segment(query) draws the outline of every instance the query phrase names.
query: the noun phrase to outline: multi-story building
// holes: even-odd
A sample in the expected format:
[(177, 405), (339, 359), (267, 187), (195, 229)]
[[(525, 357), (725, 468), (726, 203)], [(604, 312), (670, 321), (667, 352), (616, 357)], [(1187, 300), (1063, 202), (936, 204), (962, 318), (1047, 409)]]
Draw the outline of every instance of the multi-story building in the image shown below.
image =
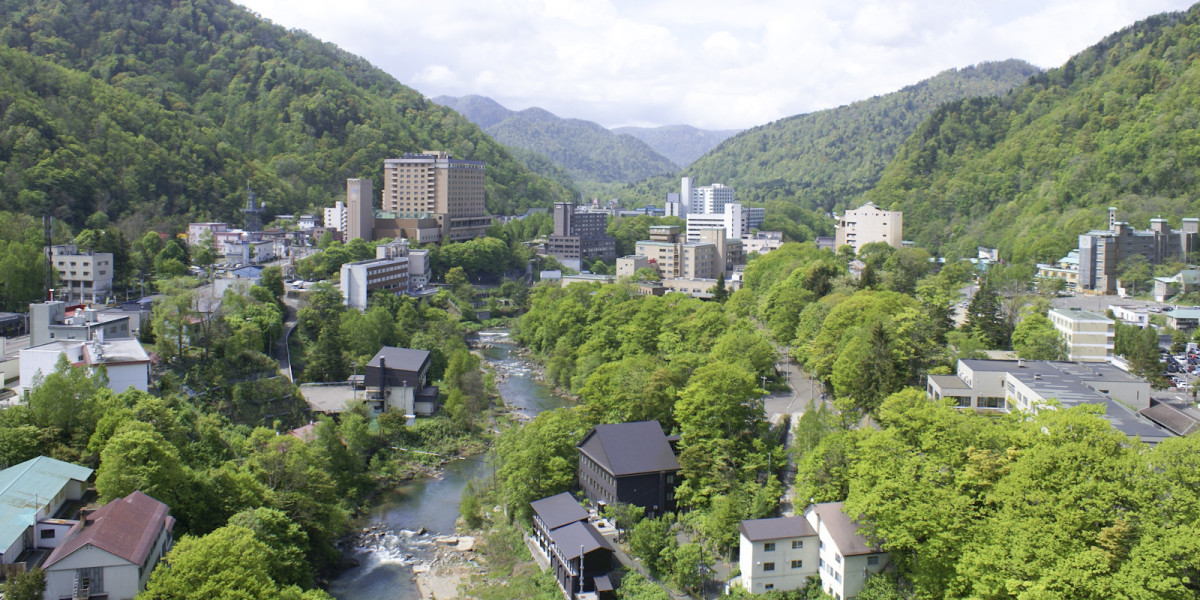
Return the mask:
[(596, 425), (577, 446), (579, 453), (579, 465), (578, 474), (580, 487), (591, 500), (611, 505), (625, 503), (645, 508), (648, 516), (654, 517), (675, 509), (675, 491), (681, 467), (671, 445), (657, 420)]
[(347, 179), (346, 226), (344, 233), (344, 240), (349, 241), (355, 239), (373, 240), (374, 236), (373, 228), (374, 222), (373, 185), (370, 179), (353, 179)]
[(547, 242), (547, 253), (569, 268), (581, 270), (585, 262), (597, 259), (608, 261), (615, 260), (615, 239), (607, 235), (607, 219), (605, 213), (578, 211), (572, 202), (556, 202), (553, 212), (554, 229)]
[(409, 250), (409, 286), (410, 292), (424, 289), (429, 283), (431, 276), (431, 268), (430, 251), (425, 249)]
[(1053, 263), (1038, 263), (1036, 276), (1041, 279), (1059, 279), (1064, 281), (1066, 290), (1073, 291), (1077, 288), (1079, 273), (1079, 255), (1078, 250), (1072, 250), (1064, 257)]
[(608, 574), (612, 569), (613, 548), (589, 520), (589, 515), (569, 493), (564, 493), (532, 502), (534, 549), (542, 554), (567, 600), (594, 600), (611, 598), (614, 588)]
[(193, 247), (201, 244), (208, 237), (212, 237), (215, 243), (217, 234), (229, 230), (228, 224), (223, 222), (198, 222), (196, 223), (190, 223), (188, 229), (188, 245)]
[(635, 244), (636, 255), (645, 256), (649, 266), (653, 267), (662, 279), (678, 278), (715, 280), (718, 276), (744, 260), (741, 243), (739, 239), (728, 239), (723, 228), (699, 230), (700, 241), (686, 242), (682, 240), (677, 226), (651, 226), (650, 239), (639, 241)]
[(39, 377), (44, 377), (54, 373), (60, 358), (65, 356), (69, 364), (90, 369), (105, 368), (109, 388), (116, 393), (124, 392), (131, 387), (140, 391), (148, 391), (151, 358), (135, 338), (98, 338), (90, 341), (74, 340), (54, 341), (20, 350), (20, 385), (17, 391), (19, 395), (32, 390)]
[(339, 232), (345, 233), (348, 227), (348, 212), (344, 202), (336, 201), (334, 207), (330, 207), (324, 208), (323, 221), (325, 227), (335, 230)]
[(398, 411), (405, 415), (433, 415), (437, 410), (438, 387), (427, 385), (428, 371), (431, 365), (431, 353), (426, 350), (391, 347), (382, 347), (367, 364), (364, 375), (365, 403), (377, 412)]
[(382, 209), (395, 214), (396, 218), (435, 218), (441, 230), (441, 241), (461, 241), (484, 236), (493, 219), (486, 214), (484, 203), (485, 175), (485, 162), (455, 159), (448, 152), (427, 152), (420, 154), (406, 154), (397, 159), (386, 159), (384, 165), (384, 189)]
[(1152, 445), (1171, 436), (1170, 432), (1139, 416), (1137, 412), (1150, 407), (1151, 385), (1146, 381), (1107, 363), (1077, 363), (1048, 361), (959, 359), (956, 375), (927, 375), (927, 396), (933, 400), (952, 399), (957, 409), (1002, 413), (1017, 411), (1035, 413), (1050, 405), (1051, 399), (1066, 407), (1086, 404), (1102, 406), (1105, 410), (1103, 416), (1114, 428), (1131, 437), (1138, 436), (1142, 441)]
[(889, 554), (870, 544), (845, 514), (841, 502), (810, 504), (803, 515), (742, 521), (739, 526), (740, 538), (739, 564), (741, 573), (739, 582), (747, 591), (758, 594), (770, 591), (787, 591), (805, 587), (809, 576), (818, 575), (823, 591), (838, 600), (852, 600), (861, 590), (867, 577), (882, 570), (888, 565)]
[(695, 187), (690, 189), (688, 210), (689, 214), (697, 213), (718, 214), (723, 213), (726, 205), (735, 202), (734, 189), (717, 183), (707, 186)]
[(651, 267), (647, 257), (642, 255), (630, 255), (616, 259), (616, 273), (617, 277), (633, 277), (639, 269)]
[(53, 341), (70, 340), (92, 340), (102, 335), (110, 339), (130, 337), (130, 317), (125, 314), (108, 313), (82, 305), (68, 305), (61, 301), (50, 301), (29, 305), (29, 324), (30, 346), (36, 346)]
[(94, 302), (98, 302), (111, 292), (113, 281), (113, 255), (109, 253), (80, 252), (76, 245), (56, 245), (50, 247), (52, 263), (68, 293), (68, 298), (90, 299)]
[(0, 471), (0, 565), (9, 565), (18, 561), (26, 551), (55, 548), (75, 522), (62, 517), (74, 516), (75, 512), (71, 510), (72, 502), (81, 500), (88, 487), (88, 481), (93, 473), (92, 469), (44, 456), (38, 456)]
[(340, 285), (343, 296), (347, 305), (360, 310), (365, 310), (370, 296), (374, 292), (382, 290), (397, 296), (403, 295), (409, 291), (409, 259), (406, 255), (393, 258), (375, 259), (346, 263), (341, 268)]
[(903, 212), (899, 211), (892, 211), (881, 209), (869, 201), (857, 209), (847, 211), (840, 217), (836, 216), (835, 233), (835, 245), (839, 248), (844, 245), (851, 245), (856, 253), (866, 244), (878, 242), (885, 242), (898, 250), (902, 245)]
[(1079, 236), (1079, 261), (1078, 288), (1086, 292), (1109, 294), (1115, 293), (1117, 289), (1117, 274), (1123, 262), (1131, 256), (1142, 255), (1152, 265), (1173, 261), (1185, 262), (1188, 254), (1200, 248), (1200, 220), (1193, 218), (1183, 218), (1181, 230), (1172, 230), (1165, 219), (1160, 218), (1150, 219), (1150, 230), (1135, 230), (1126, 222), (1117, 221), (1115, 207), (1109, 207), (1109, 228), (1105, 230), (1094, 230)]
[(1048, 311), (1048, 317), (1065, 341), (1068, 349), (1068, 359), (1072, 361), (1089, 362), (1107, 362), (1112, 360), (1115, 340), (1114, 321), (1102, 315), (1089, 311), (1074, 308), (1068, 309), (1055, 308)]

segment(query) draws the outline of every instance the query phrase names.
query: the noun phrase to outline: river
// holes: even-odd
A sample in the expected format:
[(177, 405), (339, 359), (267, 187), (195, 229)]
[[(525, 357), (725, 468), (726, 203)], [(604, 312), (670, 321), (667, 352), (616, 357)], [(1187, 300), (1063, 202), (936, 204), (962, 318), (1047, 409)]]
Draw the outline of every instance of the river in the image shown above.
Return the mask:
[[(354, 555), (360, 565), (346, 571), (329, 583), (328, 592), (339, 600), (417, 600), (420, 596), (413, 578), (413, 566), (426, 561), (432, 556), (433, 545), (432, 538), (438, 535), (453, 535), (461, 493), (471, 479), (482, 476), (490, 469), (482, 457), (453, 461), (446, 465), (441, 477), (410, 482), (380, 497), (379, 502), (354, 525), (359, 528), (378, 527), (381, 531), (377, 539), (355, 550)], [(569, 405), (569, 401), (556, 395), (546, 386), (536, 380), (529, 364), (518, 355), (517, 347), (504, 331), (486, 331), (479, 334), (483, 357), (497, 370), (499, 392), (504, 401), (529, 418), (545, 410)], [(425, 535), (416, 534), (422, 527), (428, 531)]]

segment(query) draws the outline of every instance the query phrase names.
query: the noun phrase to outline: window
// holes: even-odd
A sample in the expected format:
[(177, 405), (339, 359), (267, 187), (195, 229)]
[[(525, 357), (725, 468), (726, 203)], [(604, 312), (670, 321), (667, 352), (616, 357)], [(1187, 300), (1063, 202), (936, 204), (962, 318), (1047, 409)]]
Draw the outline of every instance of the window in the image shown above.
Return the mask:
[(879, 555), (872, 555), (867, 557), (867, 566), (874, 566), (878, 565), (879, 561)]
[(792, 549), (798, 549), (803, 548), (803, 540), (793, 540), (792, 543)]
[(764, 589), (767, 590), (773, 590), (774, 588), (774, 584), (765, 584)]
[(822, 539), (819, 543), (819, 550), (823, 551), (825, 549), (825, 545), (823, 540)]
[(765, 552), (771, 552), (775, 551), (775, 546), (777, 545), (773, 542), (768, 542), (764, 543), (764, 548), (763, 548)]
[(774, 571), (775, 569), (775, 563), (773, 562), (765, 562), (767, 563), (763, 563), (763, 570), (766, 571)]
[(824, 568), (825, 564), (823, 559), (821, 558), (819, 558), (819, 568)]
[(53, 529), (44, 529), (40, 531), (40, 539), (51, 539), (56, 537), (56, 531)]
[(842, 562), (842, 555), (839, 553), (835, 553), (835, 561), (839, 564), (843, 563)]
[(794, 569), (799, 569), (803, 567), (803, 565), (802, 560), (792, 560), (791, 563), (791, 568)]

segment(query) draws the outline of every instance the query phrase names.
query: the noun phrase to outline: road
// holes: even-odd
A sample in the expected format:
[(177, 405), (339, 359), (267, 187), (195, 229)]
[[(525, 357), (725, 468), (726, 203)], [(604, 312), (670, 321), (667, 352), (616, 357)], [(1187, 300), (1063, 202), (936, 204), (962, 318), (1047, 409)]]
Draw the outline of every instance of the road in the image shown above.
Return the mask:
[(299, 300), (285, 296), (283, 302), (287, 311), (283, 327), (283, 333), (280, 339), (275, 343), (274, 354), (280, 365), (280, 373), (290, 380), (295, 381), (290, 361), (290, 353), (288, 345), (291, 335), (296, 325), (299, 306)]

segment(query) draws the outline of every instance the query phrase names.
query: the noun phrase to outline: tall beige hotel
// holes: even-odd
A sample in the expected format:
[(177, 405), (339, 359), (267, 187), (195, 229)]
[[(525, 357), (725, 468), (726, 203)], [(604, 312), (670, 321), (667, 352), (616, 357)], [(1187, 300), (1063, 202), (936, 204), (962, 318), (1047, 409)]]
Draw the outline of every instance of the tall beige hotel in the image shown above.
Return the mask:
[(492, 223), (492, 217), (486, 214), (484, 204), (485, 162), (456, 159), (447, 152), (426, 151), (420, 154), (404, 154), (401, 158), (385, 160), (382, 205), (383, 210), (394, 214), (396, 219), (436, 219), (442, 242), (467, 240), (484, 236)]

